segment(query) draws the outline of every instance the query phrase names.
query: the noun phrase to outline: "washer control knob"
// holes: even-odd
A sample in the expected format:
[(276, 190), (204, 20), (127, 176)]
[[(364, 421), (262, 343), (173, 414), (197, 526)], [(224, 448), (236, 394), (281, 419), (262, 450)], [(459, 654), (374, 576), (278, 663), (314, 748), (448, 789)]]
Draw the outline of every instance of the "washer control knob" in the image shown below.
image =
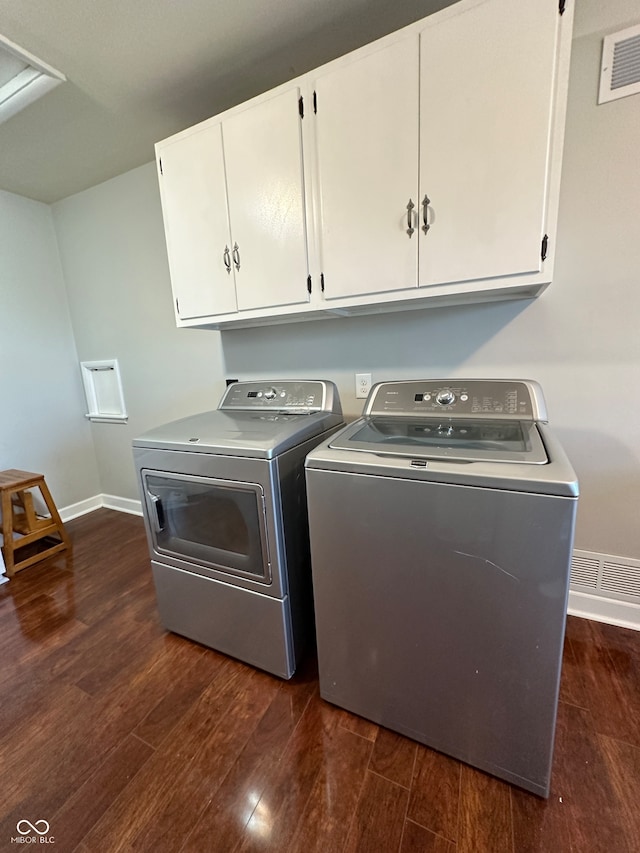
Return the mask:
[(270, 400), (274, 399), (277, 395), (277, 390), (274, 388), (270, 388), (264, 392), (264, 395), (265, 399)]
[(453, 404), (455, 400), (455, 395), (452, 391), (448, 390), (439, 391), (436, 397), (436, 402), (443, 406), (447, 406)]

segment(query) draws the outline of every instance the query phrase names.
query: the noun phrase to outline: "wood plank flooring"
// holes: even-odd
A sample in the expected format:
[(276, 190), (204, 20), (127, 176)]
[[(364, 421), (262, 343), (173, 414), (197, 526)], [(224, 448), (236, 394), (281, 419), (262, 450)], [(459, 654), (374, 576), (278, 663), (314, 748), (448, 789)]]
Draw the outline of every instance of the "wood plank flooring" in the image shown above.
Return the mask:
[(0, 850), (14, 848), (19, 821), (48, 821), (57, 851), (187, 853), (246, 851), (344, 851), (350, 853), (635, 853), (640, 849), (640, 633), (573, 618), (568, 621), (551, 797), (544, 801), (324, 702), (319, 696), (313, 653), (293, 680), (287, 683), (164, 631), (158, 619), (142, 520), (102, 509), (68, 524), (74, 550), (34, 565), (0, 588)]

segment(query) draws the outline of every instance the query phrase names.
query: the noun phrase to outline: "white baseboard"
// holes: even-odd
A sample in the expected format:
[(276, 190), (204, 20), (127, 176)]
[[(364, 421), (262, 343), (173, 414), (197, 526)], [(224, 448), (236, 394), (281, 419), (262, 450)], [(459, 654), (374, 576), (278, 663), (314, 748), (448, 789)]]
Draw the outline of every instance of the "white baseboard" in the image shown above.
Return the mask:
[(640, 630), (640, 605), (634, 603), (607, 598), (601, 595), (596, 595), (570, 590), (569, 597), (568, 614), (621, 627)]
[(103, 494), (101, 497), (103, 502), (102, 505), (105, 508), (111, 509), (135, 515), (142, 516), (142, 508), (140, 500), (129, 499), (116, 496)]
[(103, 506), (102, 495), (98, 495), (59, 509), (59, 512), (63, 522), (66, 522), (96, 510)]
[(59, 510), (61, 518), (65, 522), (89, 513), (101, 508), (106, 508), (131, 514), (142, 516), (142, 509), (140, 501), (111, 495), (100, 494), (93, 497), (65, 507)]

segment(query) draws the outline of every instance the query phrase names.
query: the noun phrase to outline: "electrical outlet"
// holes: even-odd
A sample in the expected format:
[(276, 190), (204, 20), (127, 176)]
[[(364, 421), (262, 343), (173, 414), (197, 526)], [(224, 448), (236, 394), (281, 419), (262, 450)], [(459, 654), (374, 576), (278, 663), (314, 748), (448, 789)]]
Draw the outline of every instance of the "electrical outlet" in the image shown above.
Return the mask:
[(372, 375), (369, 373), (359, 373), (355, 375), (356, 398), (366, 398), (368, 395), (372, 385)]

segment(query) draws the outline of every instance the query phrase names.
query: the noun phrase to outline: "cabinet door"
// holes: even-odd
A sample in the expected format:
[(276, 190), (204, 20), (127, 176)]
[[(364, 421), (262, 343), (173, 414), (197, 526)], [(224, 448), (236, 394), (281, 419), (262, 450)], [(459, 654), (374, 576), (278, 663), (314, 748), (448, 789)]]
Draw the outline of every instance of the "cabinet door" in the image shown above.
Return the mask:
[(314, 82), (317, 101), (316, 132), (320, 202), (321, 262), (326, 299), (417, 287), (418, 232), (407, 235), (408, 203), (418, 204), (418, 39), (415, 34), (402, 41), (319, 76)]
[(161, 162), (160, 186), (172, 286), (178, 315), (182, 319), (211, 316), (236, 311), (236, 298), (233, 274), (225, 266), (225, 247), (231, 248), (227, 205), (221, 130), (220, 124), (213, 124), (176, 140), (170, 141), (158, 148), (158, 156)]
[(419, 280), (420, 286), (537, 272), (541, 267), (541, 244), (544, 228), (556, 37), (560, 19), (557, 0), (530, 2), (507, 0), (487, 0), (422, 31), (420, 41), (420, 172), (421, 200), (428, 195), (429, 233), (420, 232)]
[(238, 309), (243, 310), (308, 302), (307, 280), (308, 270), (300, 115), (298, 104), (300, 90), (296, 88), (242, 111), (223, 122), (224, 151), (229, 199), (230, 221), (239, 269), (236, 273)]

